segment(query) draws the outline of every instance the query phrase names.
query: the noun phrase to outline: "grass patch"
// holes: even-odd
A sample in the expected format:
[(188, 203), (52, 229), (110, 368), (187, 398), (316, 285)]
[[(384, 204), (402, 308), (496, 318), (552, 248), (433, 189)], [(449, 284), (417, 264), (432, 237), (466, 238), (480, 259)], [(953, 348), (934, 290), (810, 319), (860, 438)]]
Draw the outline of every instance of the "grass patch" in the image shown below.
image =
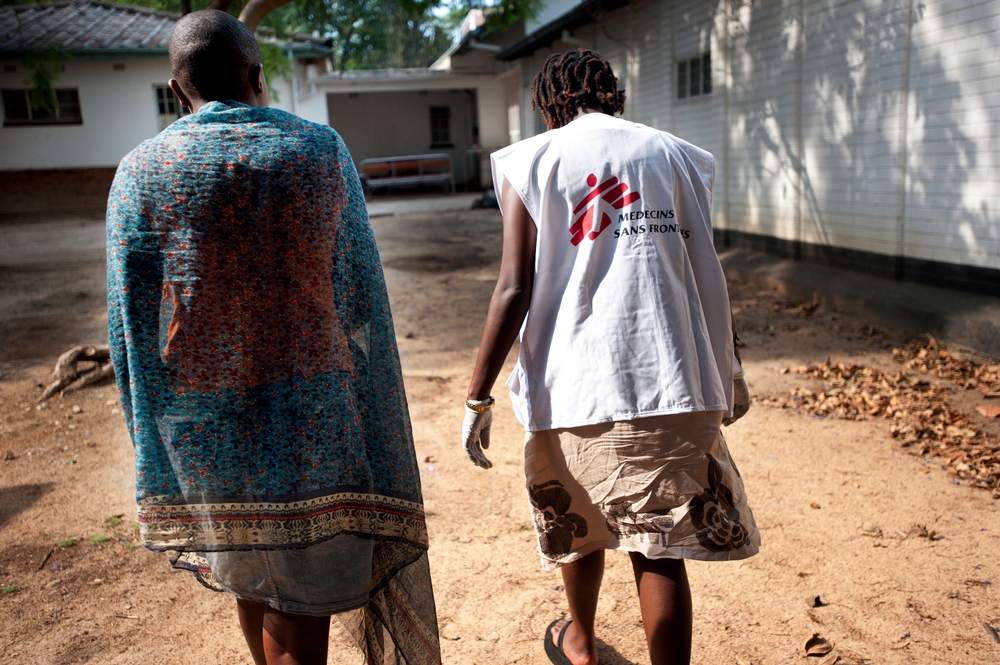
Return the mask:
[(109, 517), (106, 521), (106, 525), (110, 527), (114, 527), (122, 524), (124, 515), (114, 515), (116, 516)]
[(13, 594), (19, 591), (19, 586), (16, 582), (11, 584), (3, 585), (2, 590), (2, 594), (5, 595)]
[(136, 548), (138, 546), (134, 543), (130, 542), (126, 542), (125, 541), (124, 546), (126, 550), (132, 550)]
[(90, 538), (89, 541), (92, 545), (97, 545), (107, 541), (112, 537), (105, 534), (99, 534)]
[(76, 538), (68, 538), (63, 540), (62, 540), (57, 543), (58, 547), (62, 548), (66, 548), (74, 546), (78, 543)]

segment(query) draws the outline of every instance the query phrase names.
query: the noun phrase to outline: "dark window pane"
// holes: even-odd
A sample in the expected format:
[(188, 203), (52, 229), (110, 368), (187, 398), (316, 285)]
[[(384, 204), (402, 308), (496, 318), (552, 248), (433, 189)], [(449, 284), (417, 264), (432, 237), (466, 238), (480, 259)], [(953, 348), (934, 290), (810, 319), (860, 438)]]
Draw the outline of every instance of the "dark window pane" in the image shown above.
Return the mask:
[(431, 135), (432, 146), (441, 146), (450, 144), (450, 129), (449, 125), (450, 111), (449, 107), (445, 106), (441, 107), (430, 107)]
[(7, 122), (16, 121), (28, 121), (30, 117), (27, 98), (25, 90), (3, 90), (2, 95), (5, 117)]
[(678, 98), (683, 99), (687, 97), (687, 62), (678, 62), (678, 73), (677, 90)]
[(707, 52), (702, 58), (702, 94), (709, 94), (712, 90), (711, 61), (711, 57)]
[(701, 84), (700, 58), (694, 58), (689, 61), (690, 77), (690, 93), (692, 97), (701, 94), (700, 84)]
[(78, 94), (77, 90), (73, 89), (56, 90), (56, 98), (58, 106), (58, 116), (60, 121), (71, 122), (81, 122), (82, 118)]

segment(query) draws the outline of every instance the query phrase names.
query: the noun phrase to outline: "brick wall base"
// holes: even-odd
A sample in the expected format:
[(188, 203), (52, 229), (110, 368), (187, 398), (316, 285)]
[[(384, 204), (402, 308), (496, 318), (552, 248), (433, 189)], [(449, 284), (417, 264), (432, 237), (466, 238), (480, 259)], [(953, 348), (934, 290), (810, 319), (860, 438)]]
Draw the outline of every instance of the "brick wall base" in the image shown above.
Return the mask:
[(98, 168), (9, 171), (0, 171), (0, 223), (10, 223), (78, 214), (103, 214), (106, 208), (108, 194), (116, 170), (115, 166)]

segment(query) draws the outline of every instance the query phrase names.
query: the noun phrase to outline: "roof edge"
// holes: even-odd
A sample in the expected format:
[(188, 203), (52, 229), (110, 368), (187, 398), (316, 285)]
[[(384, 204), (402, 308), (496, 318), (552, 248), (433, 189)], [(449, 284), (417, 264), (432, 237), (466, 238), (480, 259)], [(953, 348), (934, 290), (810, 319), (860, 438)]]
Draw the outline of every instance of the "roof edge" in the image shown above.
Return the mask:
[(580, 5), (542, 26), (530, 34), (501, 50), (497, 55), (497, 60), (510, 61), (530, 55), (535, 51), (552, 43), (560, 38), (563, 30), (572, 30), (594, 22), (598, 12), (617, 9), (629, 4), (630, 0), (585, 0)]

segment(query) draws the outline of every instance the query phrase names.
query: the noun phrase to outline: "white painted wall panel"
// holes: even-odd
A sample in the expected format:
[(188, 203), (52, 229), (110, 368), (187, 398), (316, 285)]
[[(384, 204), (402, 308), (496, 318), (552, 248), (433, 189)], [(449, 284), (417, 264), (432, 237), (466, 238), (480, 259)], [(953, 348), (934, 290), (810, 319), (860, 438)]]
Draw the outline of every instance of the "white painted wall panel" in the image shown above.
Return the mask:
[(635, 121), (666, 131), (670, 131), (672, 102), (674, 87), (673, 58), (673, 33), (669, 18), (669, 3), (655, 1), (637, 2), (632, 5), (631, 24), (633, 55), (626, 88), (627, 104), (631, 104), (632, 116)]
[[(473, 177), (474, 160), (467, 152), (473, 144), (472, 132), (476, 91), (467, 89), (394, 92), (370, 92), (326, 95), (328, 122), (342, 137), (356, 164), (365, 159), (370, 158), (444, 152), (451, 153), (456, 182), (463, 183)], [(435, 148), (431, 146), (430, 106), (448, 106), (450, 110), (450, 133), (453, 148)], [(372, 127), (380, 127), (380, 131), (372, 131)]]
[(906, 256), (1000, 269), (1000, 187), (996, 173), (1000, 158), (1000, 86), (997, 82), (997, 46), (1000, 42), (1000, 2), (969, 3), (956, 0), (939, 0), (922, 3), (922, 10), (915, 16), (910, 71), (909, 153), (906, 192), (907, 213), (904, 244)]
[[(900, 186), (904, 157), (902, 148), (904, 77), (907, 52), (908, 0), (859, 0), (837, 3), (812, 0), (804, 4), (804, 47), (802, 51), (802, 153), (805, 167), (802, 173), (802, 225), (799, 238), (806, 242), (830, 244), (857, 250), (896, 254), (898, 242), (902, 200)], [(887, 229), (880, 244), (858, 230), (864, 218)], [(842, 217), (833, 213), (839, 207), (855, 217)]]
[(719, 127), (728, 127), (730, 146), (727, 172), (730, 180), (729, 217), (726, 228), (790, 240), (797, 238), (797, 130), (798, 126), (797, 87), (798, 74), (796, 17), (798, 2), (786, 0), (782, 2), (744, 3), (730, 27), (731, 83), (728, 121), (720, 120)]
[[(165, 85), (171, 77), (169, 62), (164, 60), (125, 60), (123, 71), (115, 71), (111, 61), (72, 61), (65, 63), (65, 70), (55, 83), (55, 88), (76, 88), (79, 95), (83, 124), (67, 126), (26, 126), (0, 127), (0, 170), (18, 170), (55, 168), (114, 167), (131, 150), (144, 140), (155, 136), (158, 130), (154, 85)], [(0, 73), (0, 89), (24, 89), (28, 73), (17, 63), (17, 71)]]
[[(725, 5), (694, 0), (634, 0), (628, 6), (602, 15), (600, 22), (575, 30), (574, 38), (589, 42), (610, 61), (628, 94), (625, 117), (667, 130), (708, 150), (717, 157), (715, 222), (718, 227), (863, 251), (1000, 268), (1000, 192), (996, 175), (1000, 166), (1000, 0), (763, 0), (736, 0)], [(683, 100), (676, 99), (676, 62), (711, 50), (714, 91), (708, 96)], [(530, 110), (530, 83), (547, 55), (575, 47), (558, 41), (521, 61), (522, 137), (545, 130), (537, 113)], [(560, 12), (577, 3), (568, 2), (549, 6)]]

